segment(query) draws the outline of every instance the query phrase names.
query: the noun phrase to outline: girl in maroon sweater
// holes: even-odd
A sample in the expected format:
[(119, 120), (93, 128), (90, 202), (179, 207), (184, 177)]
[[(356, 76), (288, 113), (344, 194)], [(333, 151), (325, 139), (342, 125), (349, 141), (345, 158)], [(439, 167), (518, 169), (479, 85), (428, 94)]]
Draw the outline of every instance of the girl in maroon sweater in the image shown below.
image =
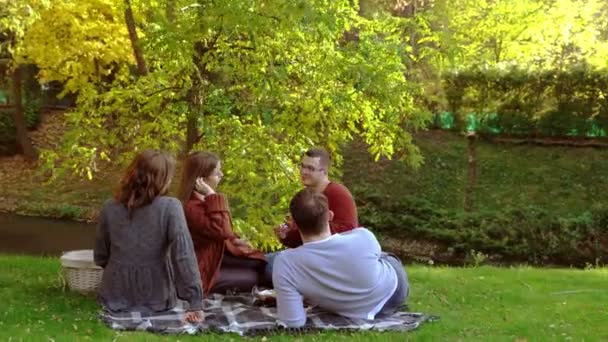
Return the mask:
[(193, 242), (205, 294), (212, 292), (226, 292), (227, 290), (250, 291), (253, 286), (263, 282), (264, 270), (266, 260), (263, 253), (254, 249), (246, 242), (233, 232), (230, 210), (225, 196), (215, 191), (223, 175), (219, 158), (214, 154), (206, 152), (196, 152), (189, 155), (184, 163), (180, 191), (180, 198), (183, 204), (186, 218)]

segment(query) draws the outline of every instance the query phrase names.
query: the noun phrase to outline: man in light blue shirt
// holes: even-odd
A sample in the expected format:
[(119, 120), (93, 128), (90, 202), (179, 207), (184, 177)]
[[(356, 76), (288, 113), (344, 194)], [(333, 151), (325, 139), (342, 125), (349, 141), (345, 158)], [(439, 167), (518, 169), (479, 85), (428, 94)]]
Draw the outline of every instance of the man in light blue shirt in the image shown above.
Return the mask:
[(273, 272), (273, 281), (277, 297), (278, 320), (289, 327), (302, 327), (306, 322), (306, 315), (303, 304), (303, 299), (326, 310), (351, 318), (373, 319), (379, 314), (390, 314), (397, 310), (407, 299), (409, 292), (407, 276), (400, 261), (395, 257), (382, 252), (379, 244), (373, 233), (364, 228), (357, 228), (349, 232), (332, 235), (329, 226), (333, 213), (328, 209), (327, 200), (324, 195), (305, 189), (295, 195), (290, 204), (290, 212), (297, 225), (304, 245), (293, 249), (288, 249), (277, 255)]

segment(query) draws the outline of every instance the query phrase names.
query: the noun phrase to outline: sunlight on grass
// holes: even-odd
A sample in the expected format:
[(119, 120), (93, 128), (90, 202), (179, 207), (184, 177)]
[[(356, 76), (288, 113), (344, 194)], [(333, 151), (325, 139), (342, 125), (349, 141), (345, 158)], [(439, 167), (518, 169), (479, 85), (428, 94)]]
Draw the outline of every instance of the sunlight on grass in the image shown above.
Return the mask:
[[(490, 340), (494, 341), (535, 340), (597, 340), (608, 339), (608, 292), (607, 288), (608, 268), (595, 268), (586, 270), (564, 269), (541, 269), (526, 267), (497, 268), (493, 267), (463, 268), (433, 267), (412, 265), (407, 267), (412, 287), (409, 310), (441, 316), (440, 320), (423, 325), (418, 330), (407, 333), (339, 333), (333, 332), (303, 335), (298, 338), (303, 341), (332, 340), (365, 341), (444, 340)], [(176, 337), (139, 333), (111, 331), (97, 320), (98, 307), (93, 298), (80, 295), (65, 290), (60, 279), (60, 267), (57, 259), (20, 256), (0, 256), (0, 298), (4, 309), (0, 316), (0, 340), (69, 340), (176, 341)], [(229, 341), (239, 337), (231, 334), (205, 334), (197, 336), (179, 336), (181, 341)], [(276, 335), (267, 337), (269, 341), (291, 341), (293, 336)]]

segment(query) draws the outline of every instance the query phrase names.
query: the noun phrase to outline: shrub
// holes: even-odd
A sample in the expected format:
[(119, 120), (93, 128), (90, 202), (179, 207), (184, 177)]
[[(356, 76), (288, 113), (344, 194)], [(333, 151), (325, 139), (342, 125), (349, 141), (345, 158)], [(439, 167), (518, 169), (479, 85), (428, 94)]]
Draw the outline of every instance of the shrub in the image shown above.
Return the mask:
[[(12, 115), (10, 109), (6, 109), (4, 110), (0, 110), (0, 155), (7, 154), (13, 154), (16, 150), (16, 131)], [(33, 129), (37, 127), (40, 122), (40, 100), (36, 98), (29, 98), (24, 104), (24, 112), (28, 129)]]
[(608, 208), (599, 207), (577, 216), (566, 218), (555, 217), (546, 210), (532, 206), (506, 208), (502, 210), (491, 210), (473, 213), (436, 209), (430, 202), (408, 197), (395, 200), (379, 194), (373, 194), (359, 199), (359, 211), (362, 224), (379, 232), (395, 238), (411, 238), (440, 243), (452, 250), (456, 258), (465, 261), (471, 250), (490, 255), (506, 262), (528, 262), (534, 264), (552, 264), (583, 265), (587, 262), (608, 262)]
[[(443, 77), (443, 84), (451, 112), (455, 115), (453, 129), (462, 130), (473, 128), (480, 133), (491, 134), (503, 134), (519, 136), (605, 136), (608, 129), (608, 99), (605, 92), (608, 87), (608, 70), (592, 68), (582, 63), (565, 70), (548, 70), (532, 71), (518, 67), (500, 68), (482, 68), (446, 73)], [(472, 123), (465, 120), (472, 112), (474, 116)]]

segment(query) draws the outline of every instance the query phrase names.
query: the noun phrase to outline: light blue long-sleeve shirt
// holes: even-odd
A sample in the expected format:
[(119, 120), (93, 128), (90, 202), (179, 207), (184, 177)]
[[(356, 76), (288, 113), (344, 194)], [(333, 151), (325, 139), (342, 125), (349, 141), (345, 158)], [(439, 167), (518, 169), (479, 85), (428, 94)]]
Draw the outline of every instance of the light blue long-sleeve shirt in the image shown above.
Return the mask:
[(303, 305), (303, 298), (324, 309), (347, 317), (369, 319), (373, 319), (395, 291), (397, 287), (397, 276), (394, 268), (386, 261), (381, 258), (381, 248), (373, 233), (364, 228), (358, 228), (349, 232), (333, 235), (323, 240), (306, 243), (299, 247), (281, 252), (275, 258), (273, 272), (273, 281), (277, 297), (278, 318), (284, 324), (290, 327), (300, 327), (306, 323), (306, 315)]

